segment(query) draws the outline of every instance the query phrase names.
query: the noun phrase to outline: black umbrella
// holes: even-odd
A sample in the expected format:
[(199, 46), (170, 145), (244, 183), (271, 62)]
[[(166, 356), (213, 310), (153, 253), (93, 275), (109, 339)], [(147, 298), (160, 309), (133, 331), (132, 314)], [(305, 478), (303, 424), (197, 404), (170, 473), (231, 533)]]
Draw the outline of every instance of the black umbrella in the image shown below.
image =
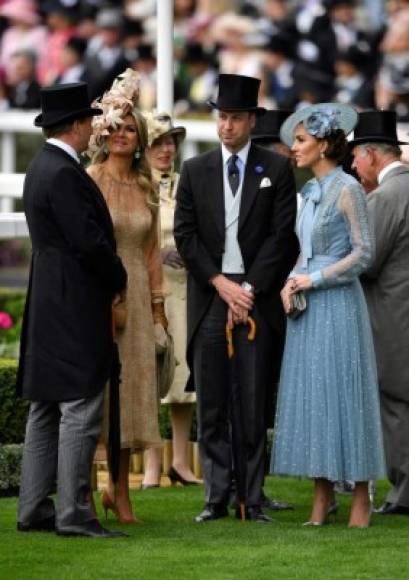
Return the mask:
[[(121, 444), (120, 423), (120, 400), (121, 366), (117, 342), (113, 342), (113, 351), (111, 371), (109, 383), (109, 426), (108, 449), (108, 462), (112, 480), (116, 484), (119, 474), (119, 464)], [(113, 324), (113, 335), (115, 339), (115, 327)]]
[[(236, 493), (239, 504), (240, 516), (243, 522), (246, 518), (247, 480), (247, 471), (246, 467), (247, 453), (247, 446), (245, 434), (245, 428), (242, 415), (242, 405), (240, 393), (240, 386), (241, 378), (237, 363), (234, 345), (233, 330), (227, 323), (226, 328), (226, 334), (229, 363), (230, 408), (230, 415), (232, 446), (233, 462), (233, 468), (236, 486)], [(256, 333), (256, 325), (253, 319), (249, 316), (248, 321), (249, 329), (248, 340), (253, 341)]]

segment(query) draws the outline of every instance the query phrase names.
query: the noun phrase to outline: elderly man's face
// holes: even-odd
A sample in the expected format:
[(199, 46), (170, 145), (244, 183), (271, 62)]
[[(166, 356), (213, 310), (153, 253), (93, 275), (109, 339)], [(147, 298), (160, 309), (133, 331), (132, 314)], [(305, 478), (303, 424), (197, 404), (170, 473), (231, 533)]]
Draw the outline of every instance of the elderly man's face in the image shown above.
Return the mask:
[(376, 182), (378, 173), (375, 162), (375, 151), (369, 148), (365, 148), (359, 145), (352, 150), (353, 160), (352, 167), (357, 173), (364, 188), (368, 190), (372, 184)]

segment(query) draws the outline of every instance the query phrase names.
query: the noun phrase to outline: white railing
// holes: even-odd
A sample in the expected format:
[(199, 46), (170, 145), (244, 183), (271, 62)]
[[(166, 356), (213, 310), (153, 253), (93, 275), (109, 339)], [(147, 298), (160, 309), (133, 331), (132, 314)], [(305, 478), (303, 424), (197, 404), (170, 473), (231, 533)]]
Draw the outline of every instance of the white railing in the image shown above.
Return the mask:
[[(24, 174), (16, 174), (16, 134), (41, 134), (41, 129), (34, 126), (34, 119), (38, 111), (23, 112), (17, 109), (0, 113), (0, 238), (26, 237), (28, 233), (23, 213), (13, 213), (15, 206), (15, 200), (22, 197)], [(182, 161), (198, 154), (199, 142), (217, 142), (217, 136), (215, 123), (210, 121), (204, 121), (180, 119), (175, 119), (175, 125), (183, 125), (187, 130), (186, 140), (182, 143), (181, 153)]]
[[(40, 133), (41, 129), (34, 126), (33, 121), (38, 111), (27, 112), (16, 110), (13, 110), (0, 113), (0, 156), (1, 160), (0, 169), (2, 173), (14, 173), (16, 166), (16, 149), (15, 138), (16, 134), (33, 134)], [(183, 119), (175, 119), (175, 125), (182, 125), (186, 128), (187, 134), (186, 139), (182, 145), (182, 159), (186, 159), (196, 154), (198, 150), (198, 143), (203, 142), (217, 142), (217, 136), (215, 123), (211, 121), (203, 121)]]

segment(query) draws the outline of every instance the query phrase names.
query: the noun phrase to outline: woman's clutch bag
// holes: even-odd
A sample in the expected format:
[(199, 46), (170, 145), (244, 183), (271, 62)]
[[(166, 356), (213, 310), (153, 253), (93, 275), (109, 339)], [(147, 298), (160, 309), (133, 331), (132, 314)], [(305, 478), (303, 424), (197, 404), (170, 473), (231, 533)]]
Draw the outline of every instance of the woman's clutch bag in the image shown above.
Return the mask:
[(291, 299), (292, 306), (291, 310), (288, 314), (288, 317), (295, 319), (298, 317), (306, 310), (307, 304), (305, 293), (302, 291), (292, 294)]

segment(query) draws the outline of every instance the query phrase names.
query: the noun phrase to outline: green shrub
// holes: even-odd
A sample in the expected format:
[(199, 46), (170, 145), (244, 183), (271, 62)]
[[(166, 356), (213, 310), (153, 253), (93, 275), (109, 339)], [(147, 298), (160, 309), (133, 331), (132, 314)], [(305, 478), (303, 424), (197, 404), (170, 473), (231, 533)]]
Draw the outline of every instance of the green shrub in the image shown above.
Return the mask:
[(20, 482), (23, 445), (12, 444), (14, 445), (0, 445), (0, 496), (4, 496), (17, 495)]
[(13, 358), (18, 358), (20, 337), (25, 303), (26, 292), (23, 290), (6, 289), (2, 288), (0, 291), (0, 312), (4, 312), (12, 318), (12, 326), (9, 328), (0, 328), (0, 357)]
[[(172, 439), (172, 430), (170, 412), (170, 404), (161, 404), (159, 410), (159, 425), (161, 437), (168, 440)], [(191, 429), (190, 436), (190, 441), (197, 441), (197, 433), (196, 412), (194, 412)]]
[(17, 366), (17, 360), (0, 359), (0, 443), (4, 445), (12, 443), (21, 443), (24, 441), (25, 427), (29, 404), (29, 402), (18, 399), (15, 394), (15, 389)]

